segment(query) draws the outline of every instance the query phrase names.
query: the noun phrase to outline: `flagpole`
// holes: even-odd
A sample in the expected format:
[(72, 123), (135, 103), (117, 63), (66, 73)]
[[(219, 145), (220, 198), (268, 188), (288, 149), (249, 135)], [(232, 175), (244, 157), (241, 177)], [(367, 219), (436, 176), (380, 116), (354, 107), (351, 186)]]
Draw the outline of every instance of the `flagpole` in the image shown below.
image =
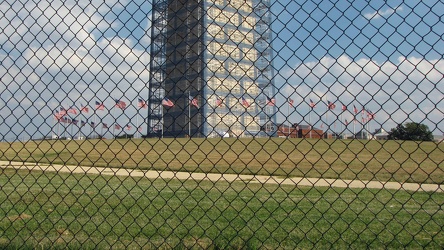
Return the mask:
[[(66, 124), (65, 122), (64, 129), (64, 136), (66, 140), (67, 138), (67, 131), (68, 129)], [(65, 120), (66, 122), (69, 120)]]
[[(82, 122), (83, 120), (84, 119), (80, 120), (79, 135), (79, 140), (80, 138), (81, 136), (82, 138), (82, 129), (83, 127)], [(83, 117), (85, 117), (84, 115)]]
[(341, 139), (344, 139), (344, 135), (343, 137), (344, 131), (344, 125), (342, 121), (344, 120), (342, 118), (344, 117), (342, 115), (344, 114), (344, 110), (342, 110), (341, 115)]
[(363, 122), (362, 109), (360, 113), (361, 113), (361, 120), (360, 121), (361, 127), (360, 134), (362, 140), (363, 138), (363, 132), (364, 126)]
[[(78, 138), (79, 139), (80, 139), (81, 133), (81, 127), (82, 127), (80, 123), (80, 127), (78, 127), (78, 134), (77, 132), (78, 136), (77, 134)], [(80, 121), (81, 124), (81, 121), (80, 119), (79, 121), (76, 122), (79, 122)]]
[(138, 135), (139, 131), (139, 127), (137, 126), (139, 126), (138, 123), (138, 116), (136, 116), (136, 130), (135, 135)]
[(114, 107), (113, 112), (113, 116), (115, 120), (115, 122), (113, 126), (113, 136), (115, 140), (115, 123), (116, 125), (115, 111), (116, 107)]
[(369, 138), (369, 125), (370, 121), (367, 116), (366, 124), (367, 138), (368, 140)]
[(371, 125), (370, 127), (371, 123), (370, 125), (371, 121), (371, 120), (369, 116), (369, 113), (367, 112), (368, 121), (367, 128), (368, 126), (368, 131), (371, 131)]
[(364, 121), (363, 118), (363, 114), (365, 107), (364, 109), (364, 105), (363, 108), (361, 112), (361, 139), (363, 139), (363, 131), (365, 127)]
[[(80, 124), (79, 131), (79, 140), (82, 135), (82, 130), (83, 126), (82, 121), (82, 117), (80, 121), (79, 119)], [(82, 116), (82, 112), (84, 107), (83, 108), (81, 103), (81, 110), (79, 112), (80, 116)], [(83, 114), (83, 118), (86, 118), (85, 114), (84, 116)]]
[(62, 118), (58, 119), (57, 120), (57, 139), (60, 139), (60, 119)]
[(354, 115), (353, 124), (353, 133), (355, 140), (356, 138), (356, 114)]
[(190, 139), (191, 137), (191, 100), (190, 91), (188, 91), (188, 119), (189, 117), (188, 126), (188, 135)]
[(370, 123), (371, 119), (370, 121), (369, 117), (368, 113), (369, 114), (367, 110), (366, 111), (367, 114), (366, 123), (367, 139), (370, 139), (370, 134), (369, 136), (370, 130)]
[(326, 134), (328, 140), (328, 131), (330, 128), (330, 124), (328, 122), (328, 113), (330, 108), (331, 107), (327, 106), (326, 117), (326, 122), (325, 120), (326, 124), (327, 127), (326, 128)]
[(64, 122), (63, 126), (62, 130), (63, 130), (61, 133), (61, 137), (65, 137), (66, 140), (66, 125)]
[(74, 136), (73, 131), (73, 119), (71, 119), (71, 133), (70, 134), (72, 140)]
[[(164, 107), (161, 103), (161, 114), (162, 118), (161, 131), (161, 137), (163, 140), (164, 134)], [(150, 126), (149, 123), (148, 126)]]
[(54, 129), (54, 124), (55, 126), (54, 121), (56, 118), (56, 117), (53, 113), (52, 126), (51, 125), (52, 130), (51, 128), (52, 134), (52, 138), (51, 139), (55, 138), (54, 137), (54, 132), (55, 134)]
[(288, 104), (287, 109), (287, 119), (289, 126), (288, 124), (287, 138), (290, 137), (290, 129), (291, 123), (289, 119), (290, 113), (290, 103), (288, 99), (287, 100)]
[[(97, 132), (95, 130), (95, 127), (97, 123), (96, 122), (97, 118), (97, 114), (95, 114), (94, 118), (94, 131), (93, 132)], [(91, 125), (90, 127), (90, 134), (92, 134), (92, 127), (93, 128)]]
[[(86, 124), (88, 124), (90, 128), (89, 131), (89, 136), (87, 137), (92, 137), (92, 127), (90, 123), (90, 121), (89, 123), (87, 119), (86, 122)], [(94, 117), (94, 125), (95, 123), (95, 119), (96, 115), (95, 112), (96, 112), (95, 110), (93, 115)]]
[[(75, 123), (74, 125), (74, 120), (78, 120), (76, 119), (72, 119), (71, 128), (71, 139), (74, 140), (75, 140), (74, 127)], [(74, 102), (72, 106), (74, 110), (77, 110), (75, 103)], [(75, 112), (74, 114), (77, 119), (78, 116)]]
[[(85, 125), (86, 124), (85, 121), (82, 123), (82, 121), (80, 121), (80, 135), (85, 135), (84, 138), (85, 140), (86, 138), (86, 134), (83, 134), (81, 130)], [(87, 113), (90, 112), (86, 109), (84, 108), (88, 107), (85, 105), (80, 112), (81, 114), (82, 112), (82, 110), (85, 109), (86, 114)], [(83, 115), (84, 121), (85, 119), (87, 122), (86, 115)]]
[[(57, 136), (60, 141), (61, 134), (60, 136), (60, 125), (61, 121), (63, 118), (63, 116), (57, 116), (59, 117), (61, 117), (57, 119), (58, 124), (57, 127)], [(60, 111), (61, 113), (61, 108)]]
[[(311, 113), (313, 112), (310, 112), (309, 115), (310, 131), (310, 136), (309, 134), (311, 140), (312, 137), (312, 133), (313, 127), (311, 121)], [(311, 111), (313, 111), (313, 108), (311, 108)]]

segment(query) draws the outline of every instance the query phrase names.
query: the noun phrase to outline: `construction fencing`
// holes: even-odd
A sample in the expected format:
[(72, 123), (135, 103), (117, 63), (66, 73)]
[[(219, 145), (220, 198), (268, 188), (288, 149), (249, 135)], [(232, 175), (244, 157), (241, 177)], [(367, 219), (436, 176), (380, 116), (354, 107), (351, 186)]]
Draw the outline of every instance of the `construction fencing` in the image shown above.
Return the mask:
[(388, 1), (152, 0), (108, 1), (7, 1), (0, 2), (0, 248), (149, 249), (256, 249), (359, 248), (444, 249), (444, 57), (444, 1)]

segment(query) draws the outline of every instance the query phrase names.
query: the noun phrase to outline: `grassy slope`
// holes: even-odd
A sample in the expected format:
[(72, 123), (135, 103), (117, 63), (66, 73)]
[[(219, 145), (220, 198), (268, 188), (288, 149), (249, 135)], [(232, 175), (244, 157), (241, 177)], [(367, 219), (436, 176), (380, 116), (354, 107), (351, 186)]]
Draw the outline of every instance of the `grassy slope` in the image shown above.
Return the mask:
[(239, 139), (230, 138), (222, 139), (167, 139), (94, 140), (78, 141), (37, 141), (6, 143), (0, 143), (0, 159), (5, 160), (95, 166), (184, 171), (294, 176), (409, 182), (428, 183), (436, 183), (440, 184), (444, 182), (444, 144), (437, 144), (433, 142), (389, 141), (331, 140), (281, 139), (283, 138)]
[(287, 186), (200, 181), (155, 180), (87, 175), (30, 172), (5, 169), (0, 174), (1, 191), (0, 196), (0, 248), (28, 248), (83, 249), (137, 249), (206, 248), (221, 249), (260, 248), (277, 249), (314, 248), (318, 249), (369, 248), (374, 249), (401, 248), (418, 248), (441, 249), (444, 245), (444, 234), (442, 230), (444, 223), (444, 213), (441, 206), (444, 202), (444, 194), (420, 192), (416, 193), (385, 190), (318, 188), (302, 188)]

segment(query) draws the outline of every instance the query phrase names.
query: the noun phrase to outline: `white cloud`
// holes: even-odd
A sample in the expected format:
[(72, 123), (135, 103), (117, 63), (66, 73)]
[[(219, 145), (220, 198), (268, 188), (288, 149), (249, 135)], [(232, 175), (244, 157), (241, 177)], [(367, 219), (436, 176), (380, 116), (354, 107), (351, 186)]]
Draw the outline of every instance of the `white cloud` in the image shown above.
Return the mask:
[(364, 14), (364, 17), (369, 20), (376, 19), (377, 19), (388, 16), (398, 11), (402, 11), (403, 10), (402, 6), (400, 6), (394, 9), (390, 8), (389, 8), (385, 10), (381, 10), (369, 13)]
[[(300, 105), (298, 112), (303, 116), (309, 112), (308, 104), (309, 98), (316, 102), (326, 103), (328, 99), (338, 104), (337, 112), (339, 113), (339, 104), (343, 103), (351, 109), (354, 104), (360, 108), (365, 107), (373, 111), (380, 110), (379, 114), (376, 115), (378, 122), (388, 129), (406, 120), (425, 121), (431, 127), (438, 125), (440, 129), (444, 130), (443, 124), (439, 124), (444, 116), (443, 91), (438, 87), (443, 85), (444, 63), (442, 59), (431, 60), (415, 57), (399, 57), (396, 62), (386, 61), (381, 63), (365, 58), (354, 61), (345, 54), (336, 59), (329, 57), (322, 58), (318, 61), (311, 61), (295, 65), (295, 70), (287, 68), (281, 75), (286, 76), (293, 86), (285, 85), (282, 90), (293, 99), (302, 101), (306, 105)], [(318, 113), (323, 114), (326, 110), (326, 106), (320, 103)], [(330, 75), (333, 81), (324, 81), (320, 79), (331, 79), (325, 75)], [(343, 119), (352, 119), (351, 113)]]
[[(111, 7), (115, 7), (116, 1), (42, 1), (35, 2), (30, 0), (23, 6), (22, 2), (16, 1), (10, 4), (4, 2), (1, 7), (5, 14), (0, 17), (0, 29), (2, 32), (0, 35), (0, 42), (4, 43), (8, 41), (15, 44), (26, 36), (33, 37), (32, 41), (26, 41), (42, 45), (60, 43), (65, 44), (70, 42), (69, 46), (74, 47), (78, 46), (77, 43), (82, 42), (82, 45), (88, 48), (94, 44), (94, 38), (90, 39), (85, 38), (90, 37), (93, 30), (104, 30), (111, 27), (112, 24), (105, 19), (106, 14), (111, 12)], [(92, 7), (97, 5), (101, 8)]]
[[(30, 117), (35, 117), (33, 121), (39, 128), (39, 122), (47, 123), (51, 120), (44, 116), (51, 117), (51, 110), (62, 106), (67, 107), (84, 103), (93, 103), (98, 98), (112, 108), (115, 98), (121, 98), (128, 102), (132, 102), (139, 96), (147, 96), (147, 89), (149, 57), (146, 49), (130, 40), (117, 37), (117, 33), (113, 33), (116, 37), (105, 36), (104, 31), (118, 29), (119, 22), (109, 19), (118, 17), (106, 15), (125, 5), (123, 1), (98, 1), (29, 1), (24, 5), (16, 1), (0, 3), (0, 31), (0, 41), (2, 45), (0, 52), (0, 75), (3, 83), (0, 87), (0, 99), (3, 108), (0, 109), (0, 117), (8, 117), (1, 126), (7, 126), (8, 135), (15, 136), (23, 133), (23, 125), (17, 124), (18, 114), (25, 114)], [(133, 118), (136, 111), (130, 108), (125, 113)]]
[[(23, 101), (22, 105), (42, 105), (44, 99), (51, 108), (58, 108), (60, 104), (69, 105), (76, 101), (91, 102), (98, 98), (112, 106), (113, 99), (122, 97), (127, 101), (132, 101), (140, 94), (147, 93), (149, 54), (140, 44), (149, 45), (149, 36), (145, 35), (136, 45), (133, 40), (116, 36), (110, 37), (103, 34), (105, 30), (113, 30), (119, 25), (118, 21), (105, 18), (111, 7), (115, 8), (116, 1), (100, 1), (39, 1), (38, 6), (32, 1), (28, 1), (25, 6), (16, 2), (10, 4), (3, 2), (0, 7), (3, 14), (0, 18), (0, 41), (5, 54), (0, 51), (0, 75), (5, 83), (0, 86), (1, 101), (4, 108), (0, 110), (0, 116), (5, 117), (13, 110)], [(426, 121), (430, 127), (437, 127), (444, 131), (442, 122), (444, 106), (443, 85), (444, 59), (429, 60), (417, 57), (400, 57), (394, 62), (388, 61), (380, 63), (368, 58), (353, 59), (345, 54), (337, 58), (324, 57), (317, 61), (308, 61), (280, 71), (278, 75), (286, 84), (277, 93), (282, 97), (277, 103), (283, 105), (287, 96), (295, 100), (296, 112), (293, 116), (303, 120), (308, 113), (308, 103), (310, 99), (319, 103), (316, 112), (321, 115), (326, 111), (321, 102), (331, 101), (345, 104), (351, 109), (354, 104), (360, 108), (364, 105), (369, 109), (376, 112), (377, 121), (387, 129), (407, 119)], [(374, 19), (389, 15), (403, 8), (399, 7), (364, 15), (369, 19)], [(343, 119), (352, 119), (351, 113), (345, 113)], [(282, 106), (281, 114), (287, 114), (287, 108)], [(125, 3), (119, 1), (118, 9)]]

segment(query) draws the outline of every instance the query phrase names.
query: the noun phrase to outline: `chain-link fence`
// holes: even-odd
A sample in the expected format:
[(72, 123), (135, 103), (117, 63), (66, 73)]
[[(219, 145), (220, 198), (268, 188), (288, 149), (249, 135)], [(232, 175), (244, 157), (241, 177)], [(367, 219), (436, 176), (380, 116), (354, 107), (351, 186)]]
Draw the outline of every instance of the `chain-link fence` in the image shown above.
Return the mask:
[(318, 248), (415, 248), (444, 249), (444, 146), (442, 142), (444, 130), (444, 48), (444, 3), (439, 1), (350, 1), (189, 0), (75, 1), (4, 1), (0, 2), (0, 161), (0, 248), (95, 248), (192, 249), (259, 248), (271, 249)]

